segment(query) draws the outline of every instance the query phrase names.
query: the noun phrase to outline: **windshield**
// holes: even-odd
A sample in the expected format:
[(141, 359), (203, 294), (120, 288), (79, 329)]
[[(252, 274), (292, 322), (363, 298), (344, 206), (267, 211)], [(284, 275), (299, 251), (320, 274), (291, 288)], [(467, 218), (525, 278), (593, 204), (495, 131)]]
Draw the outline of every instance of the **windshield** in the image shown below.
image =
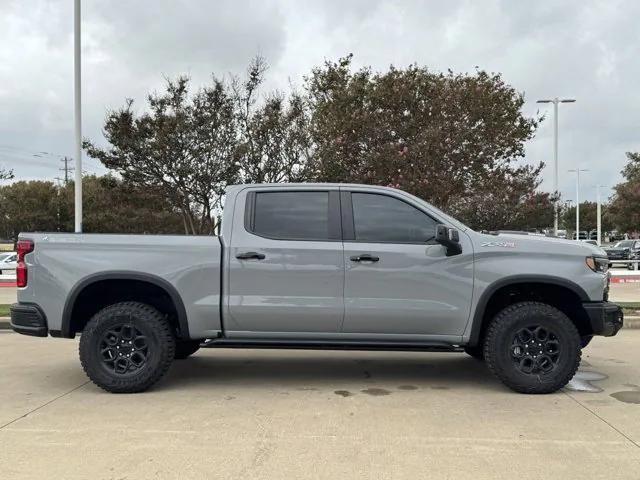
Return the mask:
[(633, 240), (624, 240), (626, 241), (621, 241), (615, 244), (614, 247), (615, 248), (629, 248), (632, 246), (633, 242)]

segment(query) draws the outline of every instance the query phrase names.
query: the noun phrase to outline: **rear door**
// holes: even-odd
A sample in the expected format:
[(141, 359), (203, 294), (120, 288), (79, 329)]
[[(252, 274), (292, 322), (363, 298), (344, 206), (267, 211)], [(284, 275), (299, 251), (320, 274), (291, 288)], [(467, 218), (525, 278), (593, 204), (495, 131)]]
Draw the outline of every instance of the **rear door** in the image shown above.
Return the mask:
[(301, 337), (309, 333), (337, 333), (343, 319), (344, 258), (342, 249), (339, 192), (338, 188), (301, 188), (297, 190), (255, 187), (240, 193), (235, 207), (232, 236), (228, 250), (228, 320), (225, 327), (229, 336), (251, 336), (257, 332), (264, 336)]
[(445, 247), (434, 243), (435, 227), (441, 222), (417, 205), (398, 195), (354, 190), (342, 192), (345, 272), (345, 313), (343, 333), (383, 334), (462, 335), (469, 316), (473, 283), (473, 251), (468, 237), (460, 231), (463, 254), (447, 257)]

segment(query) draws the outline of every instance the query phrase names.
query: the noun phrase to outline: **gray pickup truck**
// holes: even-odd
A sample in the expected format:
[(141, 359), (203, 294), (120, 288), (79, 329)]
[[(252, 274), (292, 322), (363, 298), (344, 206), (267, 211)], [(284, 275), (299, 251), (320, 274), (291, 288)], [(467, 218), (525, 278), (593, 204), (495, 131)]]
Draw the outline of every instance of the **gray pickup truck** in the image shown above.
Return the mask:
[(261, 184), (229, 187), (226, 196), (221, 232), (219, 237), (44, 233), (21, 233), (18, 244), (18, 301), (10, 310), (13, 330), (28, 335), (73, 338), (80, 333), (79, 352), (81, 364), (91, 380), (109, 392), (142, 392), (164, 376), (174, 359), (184, 359), (203, 346), (212, 347), (463, 351), (485, 362), (496, 377), (513, 390), (526, 393), (549, 393), (563, 387), (577, 371), (582, 349), (594, 335), (614, 336), (623, 324), (621, 308), (608, 302), (608, 259), (600, 248), (581, 242), (533, 236), (479, 234), (419, 198), (392, 188), (339, 184)]

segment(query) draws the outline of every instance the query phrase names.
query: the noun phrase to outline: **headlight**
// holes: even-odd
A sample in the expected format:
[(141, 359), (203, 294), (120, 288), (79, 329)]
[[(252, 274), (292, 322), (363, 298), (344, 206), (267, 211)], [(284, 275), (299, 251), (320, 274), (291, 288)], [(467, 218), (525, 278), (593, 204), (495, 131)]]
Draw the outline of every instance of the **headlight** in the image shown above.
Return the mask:
[(609, 263), (608, 258), (600, 257), (586, 257), (586, 263), (589, 268), (593, 271), (599, 273), (606, 273), (608, 269), (608, 265)]

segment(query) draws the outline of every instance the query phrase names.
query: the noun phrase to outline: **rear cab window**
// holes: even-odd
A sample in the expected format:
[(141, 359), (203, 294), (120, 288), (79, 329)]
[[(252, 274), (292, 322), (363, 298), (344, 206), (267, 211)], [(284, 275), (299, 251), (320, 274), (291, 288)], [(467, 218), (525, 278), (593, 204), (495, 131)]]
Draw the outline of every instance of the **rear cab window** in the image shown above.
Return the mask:
[(335, 218), (339, 213), (338, 192), (302, 190), (300, 191), (257, 191), (249, 192), (247, 199), (247, 208), (245, 214), (245, 228), (253, 234), (267, 238), (281, 240), (304, 240), (329, 241), (340, 240), (339, 218)]

